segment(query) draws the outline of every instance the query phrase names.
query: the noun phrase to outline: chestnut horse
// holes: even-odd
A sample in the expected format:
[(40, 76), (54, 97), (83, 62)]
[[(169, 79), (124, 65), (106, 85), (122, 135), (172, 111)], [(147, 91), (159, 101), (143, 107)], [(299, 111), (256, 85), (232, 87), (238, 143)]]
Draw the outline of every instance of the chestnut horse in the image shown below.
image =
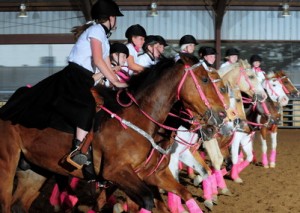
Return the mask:
[[(92, 145), (93, 167), (97, 178), (101, 177), (115, 184), (121, 189), (135, 202), (141, 207), (141, 212), (150, 212), (154, 206), (153, 200), (154, 195), (149, 186), (155, 186), (179, 195), (185, 202), (190, 212), (202, 212), (189, 191), (175, 180), (168, 168), (168, 159), (164, 157), (169, 153), (170, 147), (166, 150), (154, 143), (153, 137), (157, 134), (159, 124), (164, 122), (173, 104), (179, 99), (183, 104), (193, 115), (197, 123), (198, 119), (212, 125), (218, 125), (222, 124), (226, 114), (223, 104), (215, 93), (211, 82), (206, 71), (201, 71), (196, 57), (186, 54), (181, 54), (181, 60), (176, 62), (170, 59), (163, 60), (151, 69), (133, 77), (129, 83), (129, 89), (135, 98), (136, 103), (126, 108), (115, 109), (112, 117), (104, 112), (99, 127), (95, 129)], [(2, 180), (0, 184), (0, 201), (2, 213), (11, 213), (11, 205), (15, 202), (19, 201), (27, 211), (38, 194), (38, 191), (47, 178), (31, 171), (19, 176), (18, 184), (13, 198), (13, 182), (21, 152), (30, 163), (49, 171), (63, 175), (72, 175), (80, 178), (84, 178), (83, 170), (68, 171), (61, 165), (61, 161), (72, 147), (71, 141), (73, 134), (50, 128), (41, 129), (27, 128), (17, 124), (13, 125), (10, 121), (0, 120), (1, 137), (0, 162), (0, 175)], [(116, 108), (116, 103), (109, 104), (106, 97), (104, 106), (108, 108)], [(101, 88), (98, 92), (102, 96), (105, 89)], [(96, 123), (100, 120), (95, 118)]]

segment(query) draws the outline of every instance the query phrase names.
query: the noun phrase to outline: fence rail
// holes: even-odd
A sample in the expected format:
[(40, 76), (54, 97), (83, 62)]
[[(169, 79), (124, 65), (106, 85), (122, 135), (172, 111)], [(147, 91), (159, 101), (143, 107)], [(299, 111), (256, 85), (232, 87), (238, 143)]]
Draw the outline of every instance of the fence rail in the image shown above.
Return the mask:
[(287, 106), (283, 107), (282, 120), (281, 124), (282, 123), (279, 127), (280, 128), (300, 128), (300, 98), (290, 98), (290, 100)]

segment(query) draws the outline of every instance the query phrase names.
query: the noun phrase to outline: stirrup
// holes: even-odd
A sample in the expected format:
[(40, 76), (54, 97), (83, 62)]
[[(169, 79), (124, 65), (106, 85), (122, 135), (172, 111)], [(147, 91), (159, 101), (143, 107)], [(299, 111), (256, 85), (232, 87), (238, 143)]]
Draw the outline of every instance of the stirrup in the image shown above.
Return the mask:
[(78, 169), (82, 169), (83, 165), (86, 164), (87, 160), (88, 160), (86, 155), (82, 154), (79, 149), (79, 147), (78, 147), (70, 153), (67, 157), (66, 159), (69, 164), (70, 162), (70, 164)]

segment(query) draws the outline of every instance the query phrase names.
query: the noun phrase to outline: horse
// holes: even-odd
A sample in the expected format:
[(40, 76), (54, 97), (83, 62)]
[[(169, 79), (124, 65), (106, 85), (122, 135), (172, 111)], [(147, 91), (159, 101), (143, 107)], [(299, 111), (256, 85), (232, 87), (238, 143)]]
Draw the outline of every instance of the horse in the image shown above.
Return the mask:
[[(278, 72), (270, 72), (266, 75), (266, 79), (263, 83), (264, 89), (265, 87), (269, 95), (274, 102), (278, 102), (281, 107), (286, 106), (288, 103), (289, 99), (287, 95), (290, 95), (291, 97), (295, 97), (299, 95), (299, 92), (296, 87), (292, 84), (291, 80), (287, 77), (284, 71), (280, 71)], [(278, 125), (273, 125), (271, 129), (264, 126), (261, 127), (260, 131), (257, 132), (256, 135), (261, 142), (262, 148), (262, 164), (264, 168), (275, 168), (276, 164), (276, 157), (277, 151), (276, 153), (277, 143), (277, 135)], [(267, 152), (267, 136), (269, 132), (271, 136), (271, 151), (270, 156), (268, 161)]]
[[(169, 153), (169, 149), (164, 149), (153, 142), (153, 138), (159, 128), (159, 124), (163, 122), (174, 103), (179, 99), (192, 114), (195, 120), (201, 117), (201, 122), (216, 125), (223, 123), (226, 113), (222, 102), (218, 100), (208, 76), (207, 72), (200, 72), (197, 58), (187, 54), (180, 54), (181, 58), (178, 62), (168, 59), (162, 60), (150, 71), (134, 76), (129, 83), (132, 92), (135, 99), (135, 103), (126, 108), (121, 108), (110, 114), (102, 115), (101, 123), (93, 134), (92, 146), (93, 168), (97, 178), (102, 178), (115, 184), (121, 189), (135, 202), (141, 207), (140, 212), (149, 212), (154, 208), (153, 199), (155, 194), (151, 191), (149, 186), (153, 185), (179, 195), (185, 202), (190, 212), (202, 212), (188, 190), (176, 181), (167, 167), (169, 161), (165, 156)], [(0, 167), (0, 174), (3, 179), (0, 184), (0, 198), (1, 208), (3, 213), (11, 212), (11, 205), (19, 200), (27, 212), (39, 189), (48, 178), (31, 171), (19, 176), (17, 188), (12, 198), (13, 182), (21, 152), (28, 161), (37, 166), (49, 171), (63, 175), (70, 175), (84, 179), (84, 169), (68, 170), (62, 166), (62, 160), (72, 147), (70, 142), (73, 134), (52, 128), (39, 129), (29, 128), (0, 119), (1, 134)], [(116, 107), (116, 103), (107, 101), (104, 106)], [(104, 89), (96, 87), (98, 93), (104, 97)], [(30, 189), (25, 197), (23, 189)], [(99, 118), (94, 120), (99, 122)]]

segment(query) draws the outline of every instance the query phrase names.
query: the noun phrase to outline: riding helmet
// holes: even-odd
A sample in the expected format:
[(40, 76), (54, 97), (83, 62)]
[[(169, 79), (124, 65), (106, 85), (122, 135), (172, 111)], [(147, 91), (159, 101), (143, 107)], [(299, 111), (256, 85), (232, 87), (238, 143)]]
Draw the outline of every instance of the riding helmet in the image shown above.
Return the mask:
[(153, 35), (148, 35), (147, 37), (146, 35), (145, 41), (142, 48), (143, 48), (144, 51), (147, 52), (147, 48), (149, 44), (150, 45), (154, 44), (159, 43), (158, 38), (157, 40), (157, 36)]
[(181, 46), (185, 44), (193, 44), (197, 45), (198, 43), (195, 38), (194, 36), (190, 35), (185, 35), (180, 39), (179, 44), (179, 46)]
[(240, 53), (239, 50), (238, 50), (235, 48), (230, 48), (226, 50), (226, 57), (229, 56), (235, 55), (239, 56)]
[(93, 20), (97, 20), (103, 18), (107, 18), (110, 16), (123, 16), (123, 15), (120, 11), (118, 5), (112, 0), (98, 0), (92, 7), (91, 12), (91, 16)]
[(204, 56), (211, 55), (215, 55), (216, 53), (216, 49), (212, 47), (204, 46), (205, 47), (201, 47), (198, 52), (199, 55), (202, 59)]
[(126, 30), (125, 35), (125, 36), (128, 40), (132, 40), (130, 39), (134, 36), (141, 36), (145, 38), (147, 35), (145, 29), (140, 25), (138, 24), (134, 24), (136, 25), (132, 25)]
[(262, 58), (258, 55), (252, 55), (250, 58), (250, 64), (253, 64), (253, 62), (257, 61), (261, 62), (262, 60)]
[(159, 35), (156, 35), (157, 39), (159, 44), (164, 46), (164, 47), (168, 46), (168, 45), (163, 37)]
[(129, 51), (126, 45), (122, 43), (113, 43), (112, 45), (111, 43), (110, 50), (110, 54), (117, 53), (124, 53), (126, 55), (126, 59), (129, 55)]

